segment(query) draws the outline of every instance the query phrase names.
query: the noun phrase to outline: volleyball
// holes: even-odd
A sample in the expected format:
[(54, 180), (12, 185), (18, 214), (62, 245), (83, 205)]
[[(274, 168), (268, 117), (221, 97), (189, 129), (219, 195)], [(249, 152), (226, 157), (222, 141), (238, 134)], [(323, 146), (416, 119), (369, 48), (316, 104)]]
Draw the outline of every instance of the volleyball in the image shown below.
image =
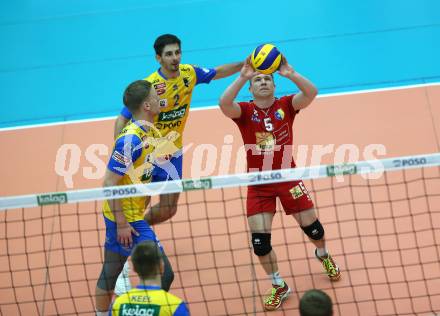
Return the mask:
[(251, 62), (254, 69), (264, 74), (271, 74), (277, 70), (281, 62), (281, 54), (279, 50), (275, 46), (271, 44), (262, 44), (254, 49), (251, 55)]

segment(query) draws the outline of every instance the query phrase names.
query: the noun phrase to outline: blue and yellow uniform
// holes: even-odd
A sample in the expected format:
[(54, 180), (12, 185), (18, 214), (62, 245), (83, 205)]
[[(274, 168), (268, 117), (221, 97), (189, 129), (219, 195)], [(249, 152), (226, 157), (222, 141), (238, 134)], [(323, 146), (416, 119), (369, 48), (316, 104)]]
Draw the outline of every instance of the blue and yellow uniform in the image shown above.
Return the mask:
[(137, 315), (160, 316), (187, 316), (189, 313), (186, 303), (179, 298), (163, 290), (158, 286), (148, 286), (140, 285), (135, 288), (120, 296), (115, 300), (110, 310), (109, 315), (117, 316), (130, 315), (134, 316)]
[[(170, 174), (170, 168), (163, 166), (156, 168), (153, 172), (153, 182), (167, 180), (169, 177), (176, 181), (175, 177), (182, 178), (182, 136), (189, 112), (192, 95), (194, 87), (198, 84), (204, 83), (208, 83), (216, 76), (216, 70), (211, 68), (202, 68), (187, 64), (179, 64), (179, 77), (167, 79), (160, 69), (144, 79), (152, 83), (160, 100), (161, 113), (155, 117), (154, 125), (163, 137), (174, 131), (178, 137), (173, 141), (178, 151), (169, 153), (172, 157), (170, 162), (174, 167), (178, 174)], [(131, 120), (132, 115), (125, 106), (120, 114), (126, 118)]]
[[(123, 176), (120, 185), (126, 185), (140, 183), (148, 183), (152, 181), (152, 176), (154, 155), (156, 135), (151, 128), (147, 131), (136, 121), (131, 121), (121, 132), (115, 141), (115, 145), (110, 159), (107, 168), (113, 172)], [(133, 247), (142, 240), (151, 240), (158, 241), (151, 227), (145, 222), (144, 217), (145, 209), (149, 202), (150, 196), (141, 196), (139, 197), (129, 197), (120, 199), (123, 212), (130, 225), (134, 227), (140, 236), (133, 235)], [(124, 247), (117, 241), (117, 229), (114, 215), (110, 209), (108, 201), (105, 201), (103, 205), (103, 211), (105, 219), (106, 229), (106, 238), (105, 245), (106, 249), (120, 254), (124, 256), (129, 256), (132, 249)]]

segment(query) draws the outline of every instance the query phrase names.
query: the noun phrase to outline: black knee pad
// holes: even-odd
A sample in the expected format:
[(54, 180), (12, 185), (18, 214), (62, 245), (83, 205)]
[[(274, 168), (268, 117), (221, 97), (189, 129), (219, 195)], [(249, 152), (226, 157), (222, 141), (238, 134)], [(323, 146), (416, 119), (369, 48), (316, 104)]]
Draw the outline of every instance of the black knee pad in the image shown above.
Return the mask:
[(324, 229), (322, 225), (318, 219), (310, 225), (305, 227), (301, 227), (305, 234), (310, 238), (314, 240), (319, 240), (323, 238), (324, 236)]
[(271, 234), (269, 233), (252, 233), (252, 241), (254, 252), (257, 256), (264, 256), (270, 253), (272, 249), (271, 242)]
[(104, 262), (100, 276), (97, 283), (97, 287), (105, 291), (113, 291), (118, 277), (121, 272), (126, 261), (127, 257), (121, 255), (105, 249), (104, 252)]

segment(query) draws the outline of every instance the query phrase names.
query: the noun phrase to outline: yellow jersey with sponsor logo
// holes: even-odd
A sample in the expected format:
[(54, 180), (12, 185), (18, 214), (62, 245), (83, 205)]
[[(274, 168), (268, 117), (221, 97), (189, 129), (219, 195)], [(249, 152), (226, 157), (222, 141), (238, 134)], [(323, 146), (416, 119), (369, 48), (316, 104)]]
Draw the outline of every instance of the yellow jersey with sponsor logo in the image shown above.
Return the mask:
[(161, 113), (155, 119), (155, 125), (159, 132), (164, 136), (173, 131), (179, 135), (175, 140), (174, 144), (178, 149), (182, 149), (182, 135), (188, 116), (193, 90), (196, 84), (203, 83), (209, 83), (216, 73), (215, 69), (203, 68), (187, 64), (180, 64), (179, 69), (180, 75), (176, 78), (166, 78), (160, 69), (144, 79), (152, 83), (160, 99)]
[[(156, 134), (152, 128), (147, 131), (135, 121), (131, 121), (121, 132), (116, 139), (112, 154), (108, 164), (107, 168), (113, 172), (123, 176), (120, 185), (126, 185), (142, 183), (151, 183), (154, 158), (153, 154)], [(150, 200), (150, 196), (131, 197), (123, 198), (133, 192), (127, 189), (112, 189), (113, 192), (108, 192), (109, 195), (116, 196), (121, 196), (121, 203), (123, 212), (128, 222), (140, 221), (144, 219), (144, 211)], [(108, 200), (103, 203), (103, 212), (105, 217), (112, 221), (115, 221), (115, 217), (109, 206)]]
[(117, 316), (121, 316), (128, 315), (133, 316), (137, 315), (160, 316), (186, 316), (190, 314), (185, 303), (179, 298), (155, 286), (148, 286), (140, 285), (135, 288), (120, 296), (115, 300), (111, 309), (110, 315)]

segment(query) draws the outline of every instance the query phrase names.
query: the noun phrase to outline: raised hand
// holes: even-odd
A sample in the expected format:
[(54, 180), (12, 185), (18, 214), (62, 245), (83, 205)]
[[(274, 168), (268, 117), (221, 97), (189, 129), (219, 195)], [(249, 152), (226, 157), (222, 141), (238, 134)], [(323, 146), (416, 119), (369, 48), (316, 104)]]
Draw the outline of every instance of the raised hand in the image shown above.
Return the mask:
[(285, 56), (283, 55), (280, 57), (282, 58), (281, 61), (280, 66), (278, 69), (279, 76), (280, 75), (284, 77), (288, 77), (294, 74), (295, 72), (295, 71), (291, 65), (288, 62)]
[(253, 68), (253, 67), (251, 63), (251, 58), (252, 57), (248, 56), (244, 63), (240, 73), (240, 76), (248, 80), (250, 79), (259, 73)]

